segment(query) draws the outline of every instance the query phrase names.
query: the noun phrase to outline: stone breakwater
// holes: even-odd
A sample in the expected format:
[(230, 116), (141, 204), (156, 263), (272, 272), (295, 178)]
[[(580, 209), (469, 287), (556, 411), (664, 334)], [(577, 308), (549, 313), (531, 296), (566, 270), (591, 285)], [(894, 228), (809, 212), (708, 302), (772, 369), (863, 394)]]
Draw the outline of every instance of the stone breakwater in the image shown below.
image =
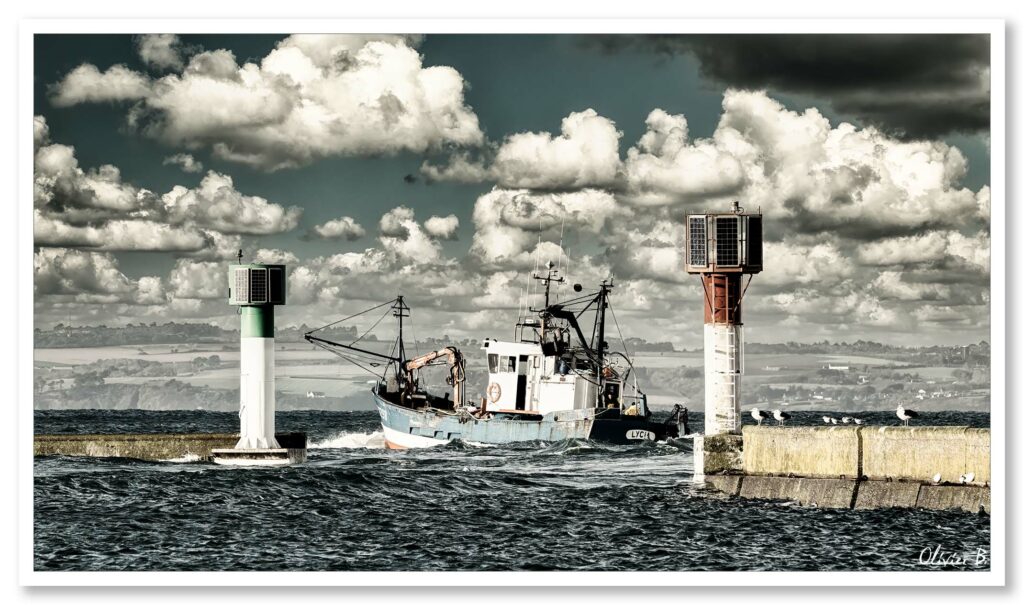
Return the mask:
[[(191, 433), (157, 434), (142, 433), (138, 434), (64, 434), (34, 435), (34, 456), (52, 456), (56, 455), (90, 457), (125, 458), (153, 461), (180, 460), (185, 459), (210, 460), (212, 449), (231, 448), (239, 441), (239, 433)], [(306, 448), (306, 435), (302, 433), (279, 433), (275, 436), (282, 448)]]
[(970, 512), (990, 512), (991, 457), (989, 429), (961, 427), (790, 427), (744, 426), (742, 435), (698, 436), (695, 440), (694, 457), (695, 479), (729, 495), (750, 498), (791, 500), (807, 505), (836, 508), (900, 508), (959, 509)]

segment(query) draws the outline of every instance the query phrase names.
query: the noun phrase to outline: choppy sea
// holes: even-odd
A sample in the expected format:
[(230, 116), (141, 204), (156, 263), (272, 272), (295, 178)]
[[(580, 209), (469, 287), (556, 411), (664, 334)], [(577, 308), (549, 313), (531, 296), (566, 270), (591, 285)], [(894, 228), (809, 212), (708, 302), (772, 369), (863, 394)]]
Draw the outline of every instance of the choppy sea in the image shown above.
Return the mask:
[[(278, 431), (307, 431), (311, 445), (307, 464), (278, 469), (240, 469), (199, 462), (143, 462), (124, 459), (45, 457), (34, 460), (34, 563), (37, 570), (619, 570), (631, 571), (724, 570), (989, 570), (990, 522), (988, 516), (956, 512), (894, 509), (869, 511), (815, 509), (788, 503), (726, 498), (693, 483), (692, 448), (688, 439), (623, 447), (576, 441), (498, 446), (455, 442), (435, 449), (385, 451), (375, 412), (279, 412)], [(232, 413), (75, 410), (35, 412), (35, 433), (237, 432), (238, 416)], [(988, 413), (945, 412), (925, 415), (925, 424), (989, 426)], [(897, 424), (892, 412), (856, 414), (870, 424)], [(790, 424), (821, 424), (821, 412), (795, 412)], [(692, 414), (691, 429), (701, 429), (701, 414)]]

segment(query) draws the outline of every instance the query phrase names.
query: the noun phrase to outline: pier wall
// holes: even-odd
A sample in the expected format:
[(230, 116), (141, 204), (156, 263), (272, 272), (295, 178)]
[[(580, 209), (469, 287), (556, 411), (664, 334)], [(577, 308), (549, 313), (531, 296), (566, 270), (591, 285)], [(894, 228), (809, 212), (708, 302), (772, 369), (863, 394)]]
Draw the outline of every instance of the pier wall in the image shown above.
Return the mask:
[[(117, 457), (153, 461), (185, 460), (189, 459), (210, 460), (212, 448), (233, 448), (240, 438), (240, 434), (222, 433), (182, 433), (178, 434), (55, 434), (34, 436), (34, 456), (51, 456), (55, 455), (93, 457)], [(302, 433), (278, 433), (276, 438), (283, 448), (306, 448), (306, 436)]]
[[(812, 506), (856, 509), (899, 508), (959, 509), (971, 512), (990, 511), (990, 430), (961, 427), (785, 427), (748, 425), (743, 427), (743, 436), (696, 437), (694, 450), (695, 480), (732, 496), (789, 500)], [(959, 477), (973, 473), (973, 480), (962, 484)]]

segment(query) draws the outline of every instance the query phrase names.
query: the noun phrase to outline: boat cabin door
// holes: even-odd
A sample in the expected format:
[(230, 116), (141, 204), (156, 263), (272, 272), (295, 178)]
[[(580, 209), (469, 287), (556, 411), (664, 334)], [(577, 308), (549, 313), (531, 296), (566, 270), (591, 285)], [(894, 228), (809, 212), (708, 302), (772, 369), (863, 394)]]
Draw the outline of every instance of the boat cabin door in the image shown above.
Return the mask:
[(527, 368), (529, 367), (527, 355), (520, 355), (519, 358), (516, 391), (515, 410), (526, 410)]

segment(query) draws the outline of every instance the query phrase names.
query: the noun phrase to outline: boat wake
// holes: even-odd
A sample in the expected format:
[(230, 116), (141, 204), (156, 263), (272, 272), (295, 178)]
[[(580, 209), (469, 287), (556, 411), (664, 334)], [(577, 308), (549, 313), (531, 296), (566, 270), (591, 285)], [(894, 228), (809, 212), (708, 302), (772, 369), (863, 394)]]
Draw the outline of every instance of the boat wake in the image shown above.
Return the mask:
[(383, 431), (379, 430), (371, 433), (353, 432), (342, 432), (334, 435), (322, 441), (312, 442), (308, 445), (309, 449), (383, 449), (385, 446)]

